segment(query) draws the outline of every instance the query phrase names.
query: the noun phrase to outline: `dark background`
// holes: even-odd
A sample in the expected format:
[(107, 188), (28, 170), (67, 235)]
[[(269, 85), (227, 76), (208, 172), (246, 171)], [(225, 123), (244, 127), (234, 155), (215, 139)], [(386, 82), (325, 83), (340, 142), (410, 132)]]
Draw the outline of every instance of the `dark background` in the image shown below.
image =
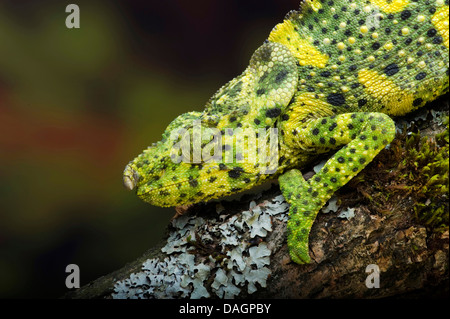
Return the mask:
[[(121, 267), (127, 262), (136, 258), (160, 239), (174, 210), (154, 207), (143, 202), (121, 185), (124, 166), (150, 144), (157, 141), (170, 121), (183, 112), (202, 109), (206, 101), (221, 86), (244, 70), (253, 52), (267, 37), (270, 31), (290, 10), (298, 8), (299, 0), (245, 1), (180, 0), (162, 1), (128, 0), (102, 1), (33, 1), (1, 0), (0, 5), (0, 298), (55, 298), (65, 293), (65, 266), (75, 262), (81, 269), (81, 285)], [(65, 8), (70, 3), (79, 4), (81, 14), (81, 29), (67, 29)]]

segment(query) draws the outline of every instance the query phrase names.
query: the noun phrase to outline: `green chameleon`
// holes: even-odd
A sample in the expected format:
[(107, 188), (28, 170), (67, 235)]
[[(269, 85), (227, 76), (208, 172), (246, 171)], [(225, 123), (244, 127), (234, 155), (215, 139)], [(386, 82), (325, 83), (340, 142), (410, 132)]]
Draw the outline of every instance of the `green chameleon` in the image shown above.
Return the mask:
[[(448, 91), (449, 29), (449, 13), (448, 0), (311, 0), (302, 2), (299, 11), (291, 11), (282, 23), (276, 25), (263, 45), (255, 51), (246, 70), (221, 88), (209, 99), (203, 112), (192, 112), (181, 115), (168, 126), (160, 142), (155, 143), (127, 165), (124, 172), (124, 184), (130, 190), (134, 189), (142, 200), (158, 206), (183, 206), (229, 195), (251, 188), (269, 179), (278, 178), (282, 193), (290, 205), (287, 242), (292, 261), (301, 264), (310, 262), (308, 243), (310, 230), (318, 212), (334, 193), (362, 170), (394, 138), (395, 126), (390, 116), (400, 116), (417, 109)], [(312, 160), (331, 151), (335, 151), (320, 171), (306, 181), (299, 170)], [(251, 150), (256, 149), (257, 161)], [(202, 131), (195, 131), (200, 123)], [(208, 130), (221, 134), (208, 134)]]

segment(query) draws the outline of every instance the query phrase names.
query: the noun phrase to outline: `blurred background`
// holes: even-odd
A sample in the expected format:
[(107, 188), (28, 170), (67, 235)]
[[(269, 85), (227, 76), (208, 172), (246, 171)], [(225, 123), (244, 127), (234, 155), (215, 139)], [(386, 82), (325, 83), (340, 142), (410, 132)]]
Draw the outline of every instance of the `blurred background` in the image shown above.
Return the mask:
[[(143, 202), (121, 185), (124, 166), (150, 144), (158, 140), (166, 126), (180, 113), (202, 109), (209, 98), (221, 86), (244, 70), (253, 52), (267, 37), (270, 31), (290, 10), (298, 8), (299, 0), (213, 0), (118, 0), (62, 1), (0, 0), (0, 298), (55, 298), (65, 294), (66, 265), (73, 263), (80, 267), (82, 285), (119, 268), (140, 256), (161, 238), (174, 210), (154, 207)], [(65, 7), (74, 2), (80, 7), (80, 29), (68, 29), (65, 24), (66, 16)]]

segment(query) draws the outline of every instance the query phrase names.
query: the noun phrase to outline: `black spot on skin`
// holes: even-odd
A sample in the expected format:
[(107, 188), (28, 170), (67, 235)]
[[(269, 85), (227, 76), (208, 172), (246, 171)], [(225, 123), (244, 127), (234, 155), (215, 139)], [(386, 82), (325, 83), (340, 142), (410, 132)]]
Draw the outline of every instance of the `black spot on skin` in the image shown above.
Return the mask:
[(364, 164), (366, 161), (366, 159), (364, 158), (360, 158), (359, 161), (360, 164)]
[(350, 71), (355, 71), (357, 68), (357, 66), (355, 65), (351, 65), (349, 68)]
[(289, 115), (287, 114), (283, 114), (281, 118), (282, 118), (283, 121), (285, 121), (289, 120)]
[(357, 172), (358, 170), (357, 166), (356, 168), (355, 166), (352, 170), (353, 172)]
[(350, 148), (350, 153), (354, 154), (356, 151), (356, 149), (352, 148), (351, 150)]
[(227, 168), (227, 166), (225, 164), (221, 163), (219, 165), (219, 169), (222, 170), (226, 170)]
[(263, 88), (259, 89), (258, 89), (256, 93), (257, 96), (260, 96), (266, 93), (266, 90)]
[(433, 37), (435, 36), (437, 32), (436, 29), (433, 28), (427, 31), (427, 36), (429, 37)]
[(371, 47), (372, 47), (373, 50), (378, 50), (381, 46), (379, 42), (374, 42), (376, 43), (373, 43)]
[(288, 71), (287, 70), (283, 70), (279, 72), (276, 76), (275, 81), (277, 84), (283, 81), (286, 77), (288, 73)]
[(384, 68), (384, 73), (389, 76), (391, 76), (397, 73), (398, 73), (399, 69), (398, 65), (395, 63), (391, 63), (393, 64), (390, 64)]
[(360, 138), (360, 140), (365, 140), (366, 138), (366, 136), (365, 135), (361, 135)]
[(434, 43), (432, 44), (439, 44), (443, 42), (443, 38), (440, 36), (438, 36), (434, 38), (432, 42)]
[(367, 102), (367, 100), (365, 99), (362, 99), (358, 100), (358, 106), (360, 107), (364, 106)]
[(320, 177), (316, 177), (313, 179), (317, 182), (320, 182), (321, 180), (321, 178)]
[(413, 106), (420, 106), (418, 105), (422, 104), (423, 100), (422, 98), (416, 98), (413, 102)]
[(344, 163), (345, 161), (346, 160), (342, 157), (340, 157), (337, 159), (339, 163)]
[(235, 122), (236, 121), (236, 117), (233, 116), (229, 118), (230, 122)]
[(281, 109), (279, 108), (271, 108), (273, 109), (268, 109), (266, 112), (266, 116), (270, 118), (274, 118), (279, 116), (281, 113)]
[(241, 175), (243, 171), (244, 170), (240, 167), (236, 167), (234, 168), (228, 172), (229, 177), (234, 178), (239, 178)]
[(195, 179), (191, 179), (193, 180), (189, 180), (189, 183), (191, 187), (197, 187), (198, 185), (198, 181)]
[(336, 106), (340, 106), (344, 104), (345, 102), (345, 98), (342, 94), (338, 93), (332, 93), (327, 96), (327, 102), (332, 105)]
[(412, 38), (408, 38), (405, 40), (405, 44), (409, 45), (412, 41)]
[(217, 177), (213, 177), (215, 176), (209, 178), (209, 182), (212, 183), (217, 179)]
[(331, 72), (329, 71), (324, 71), (320, 73), (320, 76), (325, 77), (330, 77), (331, 76)]
[(346, 126), (350, 129), (350, 130), (354, 128), (354, 127), (351, 123)]
[(426, 77), (426, 73), (425, 72), (421, 72), (417, 74), (415, 78), (417, 80), (421, 80), (425, 78)]
[(318, 196), (318, 192), (316, 191), (312, 193), (311, 196), (313, 197), (317, 197)]
[(322, 119), (321, 124), (324, 125), (327, 123), (327, 119)]
[(329, 180), (333, 183), (336, 183), (337, 181), (337, 179), (333, 177)]
[(329, 144), (335, 145), (336, 144), (336, 140), (334, 138), (330, 138), (329, 142), (331, 143)]
[(335, 127), (337, 127), (337, 123), (333, 122), (335, 123), (331, 123), (333, 124), (329, 127), (329, 130), (330, 132), (334, 130)]
[(409, 10), (405, 10), (401, 12), (401, 16), (400, 14), (402, 20), (405, 20), (409, 18), (410, 16), (411, 18), (411, 12)]
[(319, 133), (319, 129), (318, 128), (314, 128), (312, 131), (313, 136), (314, 135), (318, 135)]
[(260, 124), (260, 120), (256, 118), (255, 117), (254, 122), (257, 126), (258, 125)]
[(325, 144), (326, 141), (325, 140), (322, 136), (319, 140), (321, 144)]

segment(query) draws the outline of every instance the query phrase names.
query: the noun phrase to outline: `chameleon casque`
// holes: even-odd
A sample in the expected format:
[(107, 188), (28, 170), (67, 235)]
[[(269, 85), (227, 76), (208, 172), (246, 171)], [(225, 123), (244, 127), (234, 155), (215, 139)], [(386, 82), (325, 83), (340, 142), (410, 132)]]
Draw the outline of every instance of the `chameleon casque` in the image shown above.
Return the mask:
[[(390, 116), (400, 116), (417, 109), (448, 91), (449, 27), (449, 13), (448, 0), (310, 0), (301, 2), (300, 11), (291, 11), (282, 23), (275, 26), (265, 43), (255, 51), (246, 70), (221, 88), (208, 101), (203, 112), (192, 112), (181, 115), (168, 126), (160, 142), (154, 144), (127, 165), (124, 172), (124, 184), (129, 190), (134, 189), (142, 200), (158, 206), (176, 206), (187, 205), (222, 197), (251, 188), (269, 179), (278, 178), (283, 195), (290, 205), (287, 241), (292, 261), (301, 264), (310, 262), (308, 243), (309, 232), (318, 212), (334, 193), (356, 175), (394, 138), (395, 126)], [(235, 160), (231, 162), (222, 160), (195, 162), (173, 162), (173, 150), (179, 140), (171, 134), (180, 127), (190, 133), (194, 130), (194, 120), (205, 128), (216, 128), (222, 133), (222, 150), (232, 149)], [(277, 128), (276, 170), (265, 174), (259, 166), (268, 163), (236, 160), (246, 154), (245, 150), (226, 142), (226, 130), (238, 128), (254, 130)], [(307, 181), (299, 171), (311, 160), (331, 151), (335, 151), (320, 171)], [(253, 140), (241, 135), (245, 142), (242, 146), (255, 146)], [(211, 138), (201, 135), (202, 150)], [(273, 156), (270, 149), (263, 152), (258, 143), (258, 151)]]

